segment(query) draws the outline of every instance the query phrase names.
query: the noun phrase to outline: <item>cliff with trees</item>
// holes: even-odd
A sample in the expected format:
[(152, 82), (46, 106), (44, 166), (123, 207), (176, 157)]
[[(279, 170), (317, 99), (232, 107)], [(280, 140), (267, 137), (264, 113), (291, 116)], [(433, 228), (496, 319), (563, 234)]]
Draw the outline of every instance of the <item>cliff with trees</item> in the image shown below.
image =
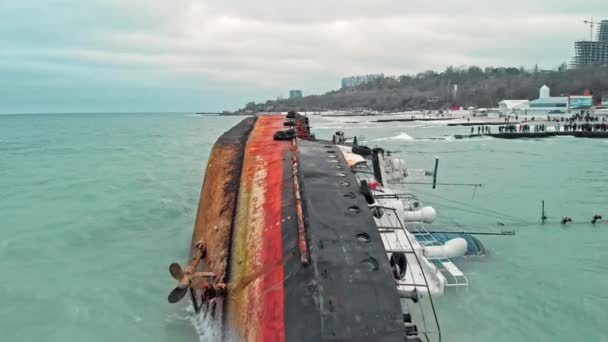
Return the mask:
[(427, 71), (413, 75), (406, 75), (385, 78), (353, 88), (335, 90), (322, 95), (314, 95), (301, 98), (271, 100), (264, 103), (250, 103), (236, 113), (252, 112), (297, 110), (302, 111), (343, 110), (355, 108), (363, 108), (381, 111), (400, 111), (422, 109), (440, 109), (453, 106), (472, 107), (496, 107), (499, 101), (506, 99), (538, 99), (538, 90), (544, 84), (550, 87), (552, 96), (579, 94), (588, 89), (594, 93), (594, 101), (599, 100), (600, 94), (608, 92), (608, 66), (592, 66), (576, 69), (570, 69), (564, 64), (553, 70), (539, 70), (536, 66), (531, 70), (508, 67), (487, 67), (483, 69), (475, 66), (465, 67), (448, 67), (443, 72)]

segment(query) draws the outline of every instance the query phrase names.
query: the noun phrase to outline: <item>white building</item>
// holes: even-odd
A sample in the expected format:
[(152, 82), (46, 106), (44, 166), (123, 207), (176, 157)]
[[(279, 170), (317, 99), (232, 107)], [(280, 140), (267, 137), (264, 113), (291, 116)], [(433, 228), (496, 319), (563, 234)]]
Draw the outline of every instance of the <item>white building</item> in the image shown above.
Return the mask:
[(563, 97), (552, 97), (548, 97), (540, 98), (529, 102), (527, 110), (526, 108), (524, 114), (530, 116), (544, 116), (558, 114), (569, 114), (569, 98), (565, 96)]
[(544, 85), (540, 88), (539, 93), (539, 99), (549, 98), (550, 96), (550, 89), (548, 86)]
[(569, 105), (569, 97), (550, 97), (550, 88), (544, 85), (539, 89), (539, 98), (535, 100), (504, 100), (499, 103), (499, 108), (501, 108), (501, 115), (506, 115), (532, 117), (545, 117), (549, 115), (562, 115), (569, 114), (570, 110)]
[(526, 109), (528, 105), (529, 101), (530, 100), (504, 100), (500, 102), (499, 101), (498, 107), (500, 116), (505, 116), (514, 115), (521, 109)]

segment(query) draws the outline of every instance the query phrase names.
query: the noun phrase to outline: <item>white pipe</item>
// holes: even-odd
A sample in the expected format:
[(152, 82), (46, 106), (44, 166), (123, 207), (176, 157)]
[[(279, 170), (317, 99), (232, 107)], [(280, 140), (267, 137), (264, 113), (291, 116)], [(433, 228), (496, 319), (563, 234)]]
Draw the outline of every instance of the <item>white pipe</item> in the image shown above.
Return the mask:
[(448, 241), (442, 246), (429, 246), (423, 247), (424, 255), (428, 258), (452, 258), (457, 257), (464, 256), (467, 250), (467, 241), (462, 238), (455, 238)]
[(411, 211), (404, 211), (404, 222), (418, 222), (431, 223), (436, 219), (437, 215), (436, 211), (431, 206), (426, 206), (419, 210)]

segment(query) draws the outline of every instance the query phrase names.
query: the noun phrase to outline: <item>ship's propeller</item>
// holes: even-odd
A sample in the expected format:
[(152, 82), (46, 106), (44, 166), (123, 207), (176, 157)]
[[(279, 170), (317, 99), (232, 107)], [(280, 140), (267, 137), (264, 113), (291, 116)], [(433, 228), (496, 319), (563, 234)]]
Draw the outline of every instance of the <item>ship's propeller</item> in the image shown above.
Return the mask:
[(192, 266), (187, 267), (185, 272), (178, 263), (172, 263), (169, 268), (170, 273), (173, 278), (178, 281), (178, 285), (172, 290), (168, 297), (168, 301), (171, 303), (176, 303), (186, 296), (188, 289), (201, 289), (206, 290), (215, 287), (208, 281), (216, 276), (211, 272), (192, 272)]
[(181, 300), (186, 294), (190, 285), (190, 280), (188, 276), (184, 272), (181, 267), (178, 263), (172, 263), (169, 268), (170, 273), (172, 277), (178, 281), (177, 287), (172, 290), (168, 297), (168, 301), (171, 303), (175, 303)]
[(184, 298), (188, 290), (188, 288), (187, 287), (183, 287), (177, 286), (179, 287), (174, 288), (169, 295), (168, 298), (169, 303), (176, 303), (180, 301), (180, 300)]
[(204, 256), (206, 251), (203, 242), (198, 242), (194, 251), (193, 256), (188, 266), (183, 269), (178, 263), (172, 263), (169, 268), (169, 272), (174, 279), (178, 281), (178, 285), (174, 288), (168, 296), (169, 303), (176, 303), (183, 299), (189, 290), (197, 289), (197, 295), (202, 296), (203, 302), (219, 296), (222, 297), (226, 295), (228, 290), (238, 290), (243, 288), (256, 279), (272, 270), (276, 266), (283, 263), (296, 253), (290, 253), (283, 259), (279, 259), (272, 263), (264, 265), (257, 270), (243, 277), (238, 281), (229, 285), (221, 281), (222, 276), (218, 276), (212, 272), (197, 272), (198, 264)]

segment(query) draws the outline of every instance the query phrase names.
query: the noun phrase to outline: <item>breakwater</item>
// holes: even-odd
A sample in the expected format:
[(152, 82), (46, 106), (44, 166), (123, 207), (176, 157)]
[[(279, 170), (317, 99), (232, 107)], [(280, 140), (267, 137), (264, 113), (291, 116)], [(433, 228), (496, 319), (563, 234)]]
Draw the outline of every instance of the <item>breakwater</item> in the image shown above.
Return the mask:
[[(386, 122), (403, 122), (422, 121), (440, 121), (453, 120), (456, 118), (446, 118), (442, 117), (436, 118), (422, 118), (412, 117), (410, 118), (400, 118), (380, 119), (372, 121), (374, 122), (381, 122), (379, 123)], [(481, 124), (476, 124), (479, 125)]]
[(501, 125), (514, 124), (518, 124), (521, 122), (507, 122), (503, 121), (497, 122), (488, 122), (480, 121), (482, 122), (477, 121), (479, 122), (464, 122), (452, 123), (448, 123), (447, 126), (494, 126)]
[(509, 133), (498, 133), (486, 134), (489, 136), (497, 138), (508, 139), (535, 138), (543, 138), (557, 136), (572, 136), (582, 138), (608, 138), (608, 132), (602, 131), (601, 132), (595, 131), (562, 131), (558, 132), (543, 132)]
[(454, 135), (454, 138), (458, 139), (479, 137), (483, 136), (487, 136), (495, 138), (508, 139), (544, 138), (558, 136), (572, 136), (580, 138), (601, 138), (608, 139), (608, 132), (600, 131), (602, 132), (592, 131), (561, 131), (559, 132), (524, 132), (502, 133), (479, 134), (463, 135)]

